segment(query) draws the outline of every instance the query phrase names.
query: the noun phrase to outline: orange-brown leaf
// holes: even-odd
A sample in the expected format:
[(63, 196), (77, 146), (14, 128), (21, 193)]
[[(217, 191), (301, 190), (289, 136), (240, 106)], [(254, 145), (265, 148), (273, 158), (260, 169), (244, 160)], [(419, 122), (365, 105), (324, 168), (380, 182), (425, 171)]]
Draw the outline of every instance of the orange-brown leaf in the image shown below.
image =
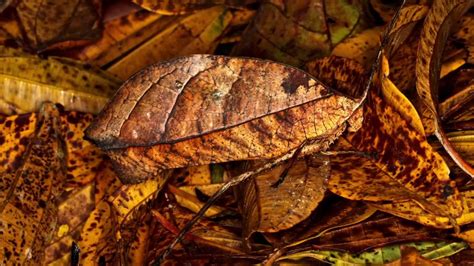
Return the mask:
[(136, 181), (148, 176), (152, 176), (162, 169), (256, 158), (268, 159), (283, 155), (307, 141), (312, 142), (313, 151), (324, 149), (343, 131), (346, 121), (358, 106), (359, 102), (333, 92), (304, 72), (291, 67), (264, 60), (203, 55), (195, 55), (160, 63), (147, 68), (124, 84), (110, 105), (106, 108), (87, 132), (88, 136), (99, 144), (119, 166), (120, 175)]

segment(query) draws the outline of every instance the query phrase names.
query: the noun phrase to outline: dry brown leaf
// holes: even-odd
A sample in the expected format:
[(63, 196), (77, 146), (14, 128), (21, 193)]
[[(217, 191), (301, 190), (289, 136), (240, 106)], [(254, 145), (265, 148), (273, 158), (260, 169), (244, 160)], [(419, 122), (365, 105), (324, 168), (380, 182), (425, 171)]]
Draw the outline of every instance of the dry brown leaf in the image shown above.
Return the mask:
[(135, 49), (171, 24), (178, 17), (167, 17), (151, 13), (144, 10), (138, 10), (126, 16), (117, 18), (109, 21), (105, 23), (103, 33), (101, 39), (94, 43), (85, 47), (79, 53), (77, 57), (81, 60), (96, 64), (97, 65), (104, 66), (127, 55)]
[[(326, 148), (343, 131), (346, 121), (359, 106), (359, 102), (334, 93), (300, 70), (272, 62), (255, 59), (232, 58), (220, 56), (196, 55), (157, 64), (143, 71), (125, 84), (112, 102), (87, 131), (88, 136), (101, 146), (119, 166), (118, 170), (122, 176), (136, 182), (148, 176), (153, 176), (161, 169), (248, 159), (268, 159), (281, 156), (309, 141), (314, 143), (308, 147), (315, 151)], [(246, 106), (255, 106), (251, 110)], [(266, 73), (272, 73), (271, 78)]]
[(257, 0), (131, 0), (135, 3), (147, 10), (161, 14), (182, 14), (194, 11), (196, 10), (208, 8), (217, 5), (222, 5), (232, 7), (243, 7), (250, 4), (257, 2)]
[(127, 79), (133, 74), (147, 66), (154, 63), (179, 56), (204, 53), (212, 53), (219, 43), (219, 39), (229, 26), (232, 19), (232, 13), (227, 9), (223, 7), (214, 7), (208, 9), (202, 10), (180, 19), (174, 21), (159, 33), (115, 62), (107, 68), (108, 71), (123, 79)]
[(67, 41), (73, 41), (94, 40), (100, 37), (100, 8), (101, 2), (92, 0), (77, 0), (73, 1), (65, 0), (49, 0), (45, 1), (39, 0), (20, 0), (16, 8), (21, 26), (25, 32), (27, 44), (34, 50), (42, 50), (52, 45)]
[(233, 54), (265, 58), (299, 67), (311, 59), (329, 55), (333, 47), (350, 35), (364, 27), (364, 17), (362, 5), (358, 1), (353, 2), (336, 0), (328, 1), (322, 0), (300, 1), (278, 1), (265, 1), (261, 4), (256, 16), (244, 33), (242, 40), (233, 50)]
[[(323, 158), (311, 158), (300, 159), (291, 165), (285, 163), (258, 175), (240, 185), (239, 192), (237, 196), (240, 199), (243, 224), (243, 233), (244, 243), (247, 249), (250, 249), (250, 238), (254, 232), (272, 233), (291, 228), (308, 217), (324, 197), (326, 189), (323, 183), (325, 179), (329, 177), (330, 171), (329, 162)], [(287, 167), (291, 167), (283, 181), (279, 183), (280, 176)], [(257, 168), (263, 163), (254, 163), (251, 167)]]
[(416, 75), (417, 79), (416, 84), (417, 91), (421, 98), (423, 103), (431, 110), (434, 121), (435, 129), (435, 134), (457, 165), (472, 177), (474, 177), (474, 168), (464, 161), (449, 142), (440, 124), (439, 111), (438, 84), (440, 75), (443, 51), (450, 31), (454, 25), (467, 10), (474, 5), (474, 1), (452, 0), (443, 1), (441, 0), (435, 0), (424, 22), (420, 37), (420, 41), (417, 54), (416, 69)]

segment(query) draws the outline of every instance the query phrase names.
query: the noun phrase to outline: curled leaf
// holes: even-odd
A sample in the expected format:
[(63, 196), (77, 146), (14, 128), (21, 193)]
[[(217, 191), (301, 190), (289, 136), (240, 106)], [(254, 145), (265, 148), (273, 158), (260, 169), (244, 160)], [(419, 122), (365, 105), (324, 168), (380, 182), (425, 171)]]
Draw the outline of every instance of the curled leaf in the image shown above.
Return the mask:
[[(324, 180), (329, 176), (330, 170), (329, 163), (319, 158), (308, 158), (299, 160), (292, 165), (284, 164), (278, 166), (268, 171), (262, 173), (244, 183), (240, 187), (241, 209), (243, 217), (243, 233), (244, 241), (249, 248), (251, 246), (247, 243), (254, 232), (276, 232), (287, 229), (294, 226), (308, 217), (317, 206), (324, 196), (326, 189), (323, 184)], [(286, 167), (291, 167), (283, 181), (279, 185), (275, 186)]]
[(440, 124), (438, 101), (438, 83), (440, 75), (443, 51), (450, 31), (459, 18), (473, 5), (473, 1), (455, 0), (451, 0), (445, 1), (435, 0), (425, 20), (421, 33), (417, 56), (416, 67), (417, 80), (416, 85), (417, 91), (423, 102), (430, 110), (434, 116), (435, 128), (435, 134), (446, 150), (457, 164), (462, 169), (472, 177), (474, 177), (474, 169), (467, 163), (462, 158), (456, 151), (449, 142)]

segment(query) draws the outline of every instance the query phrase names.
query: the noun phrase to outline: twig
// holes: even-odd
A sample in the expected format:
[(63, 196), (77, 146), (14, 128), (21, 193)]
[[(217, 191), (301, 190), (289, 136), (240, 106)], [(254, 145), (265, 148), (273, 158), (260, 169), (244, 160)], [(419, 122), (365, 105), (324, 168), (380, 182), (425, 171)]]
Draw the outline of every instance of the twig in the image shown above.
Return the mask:
[(270, 169), (275, 166), (282, 162), (292, 158), (295, 153), (298, 149), (297, 148), (284, 155), (273, 161), (255, 170), (244, 173), (230, 180), (221, 187), (206, 203), (199, 211), (183, 228), (177, 236), (160, 257), (156, 265), (158, 265), (171, 253), (173, 249), (183, 238), (192, 227), (205, 213), (216, 201), (217, 199), (232, 187), (241, 183), (249, 178), (266, 170)]

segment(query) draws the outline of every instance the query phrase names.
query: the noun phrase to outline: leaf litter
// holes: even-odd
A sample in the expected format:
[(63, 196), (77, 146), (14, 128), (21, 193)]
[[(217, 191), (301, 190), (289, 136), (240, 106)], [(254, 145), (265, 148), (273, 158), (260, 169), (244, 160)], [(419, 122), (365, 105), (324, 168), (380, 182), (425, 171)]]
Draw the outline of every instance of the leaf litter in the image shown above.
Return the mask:
[(0, 162), (2, 195), (0, 199), (0, 256), (3, 263), (63, 265), (172, 264), (277, 264), (320, 263), (343, 265), (447, 265), (469, 263), (474, 239), (472, 169), (473, 134), (472, 59), (474, 48), (472, 33), (472, 0), (405, 1), (394, 3), (379, 0), (363, 1), (136, 1), (117, 3), (96, 0), (64, 2), (25, 0), (1, 3), (0, 30)]

